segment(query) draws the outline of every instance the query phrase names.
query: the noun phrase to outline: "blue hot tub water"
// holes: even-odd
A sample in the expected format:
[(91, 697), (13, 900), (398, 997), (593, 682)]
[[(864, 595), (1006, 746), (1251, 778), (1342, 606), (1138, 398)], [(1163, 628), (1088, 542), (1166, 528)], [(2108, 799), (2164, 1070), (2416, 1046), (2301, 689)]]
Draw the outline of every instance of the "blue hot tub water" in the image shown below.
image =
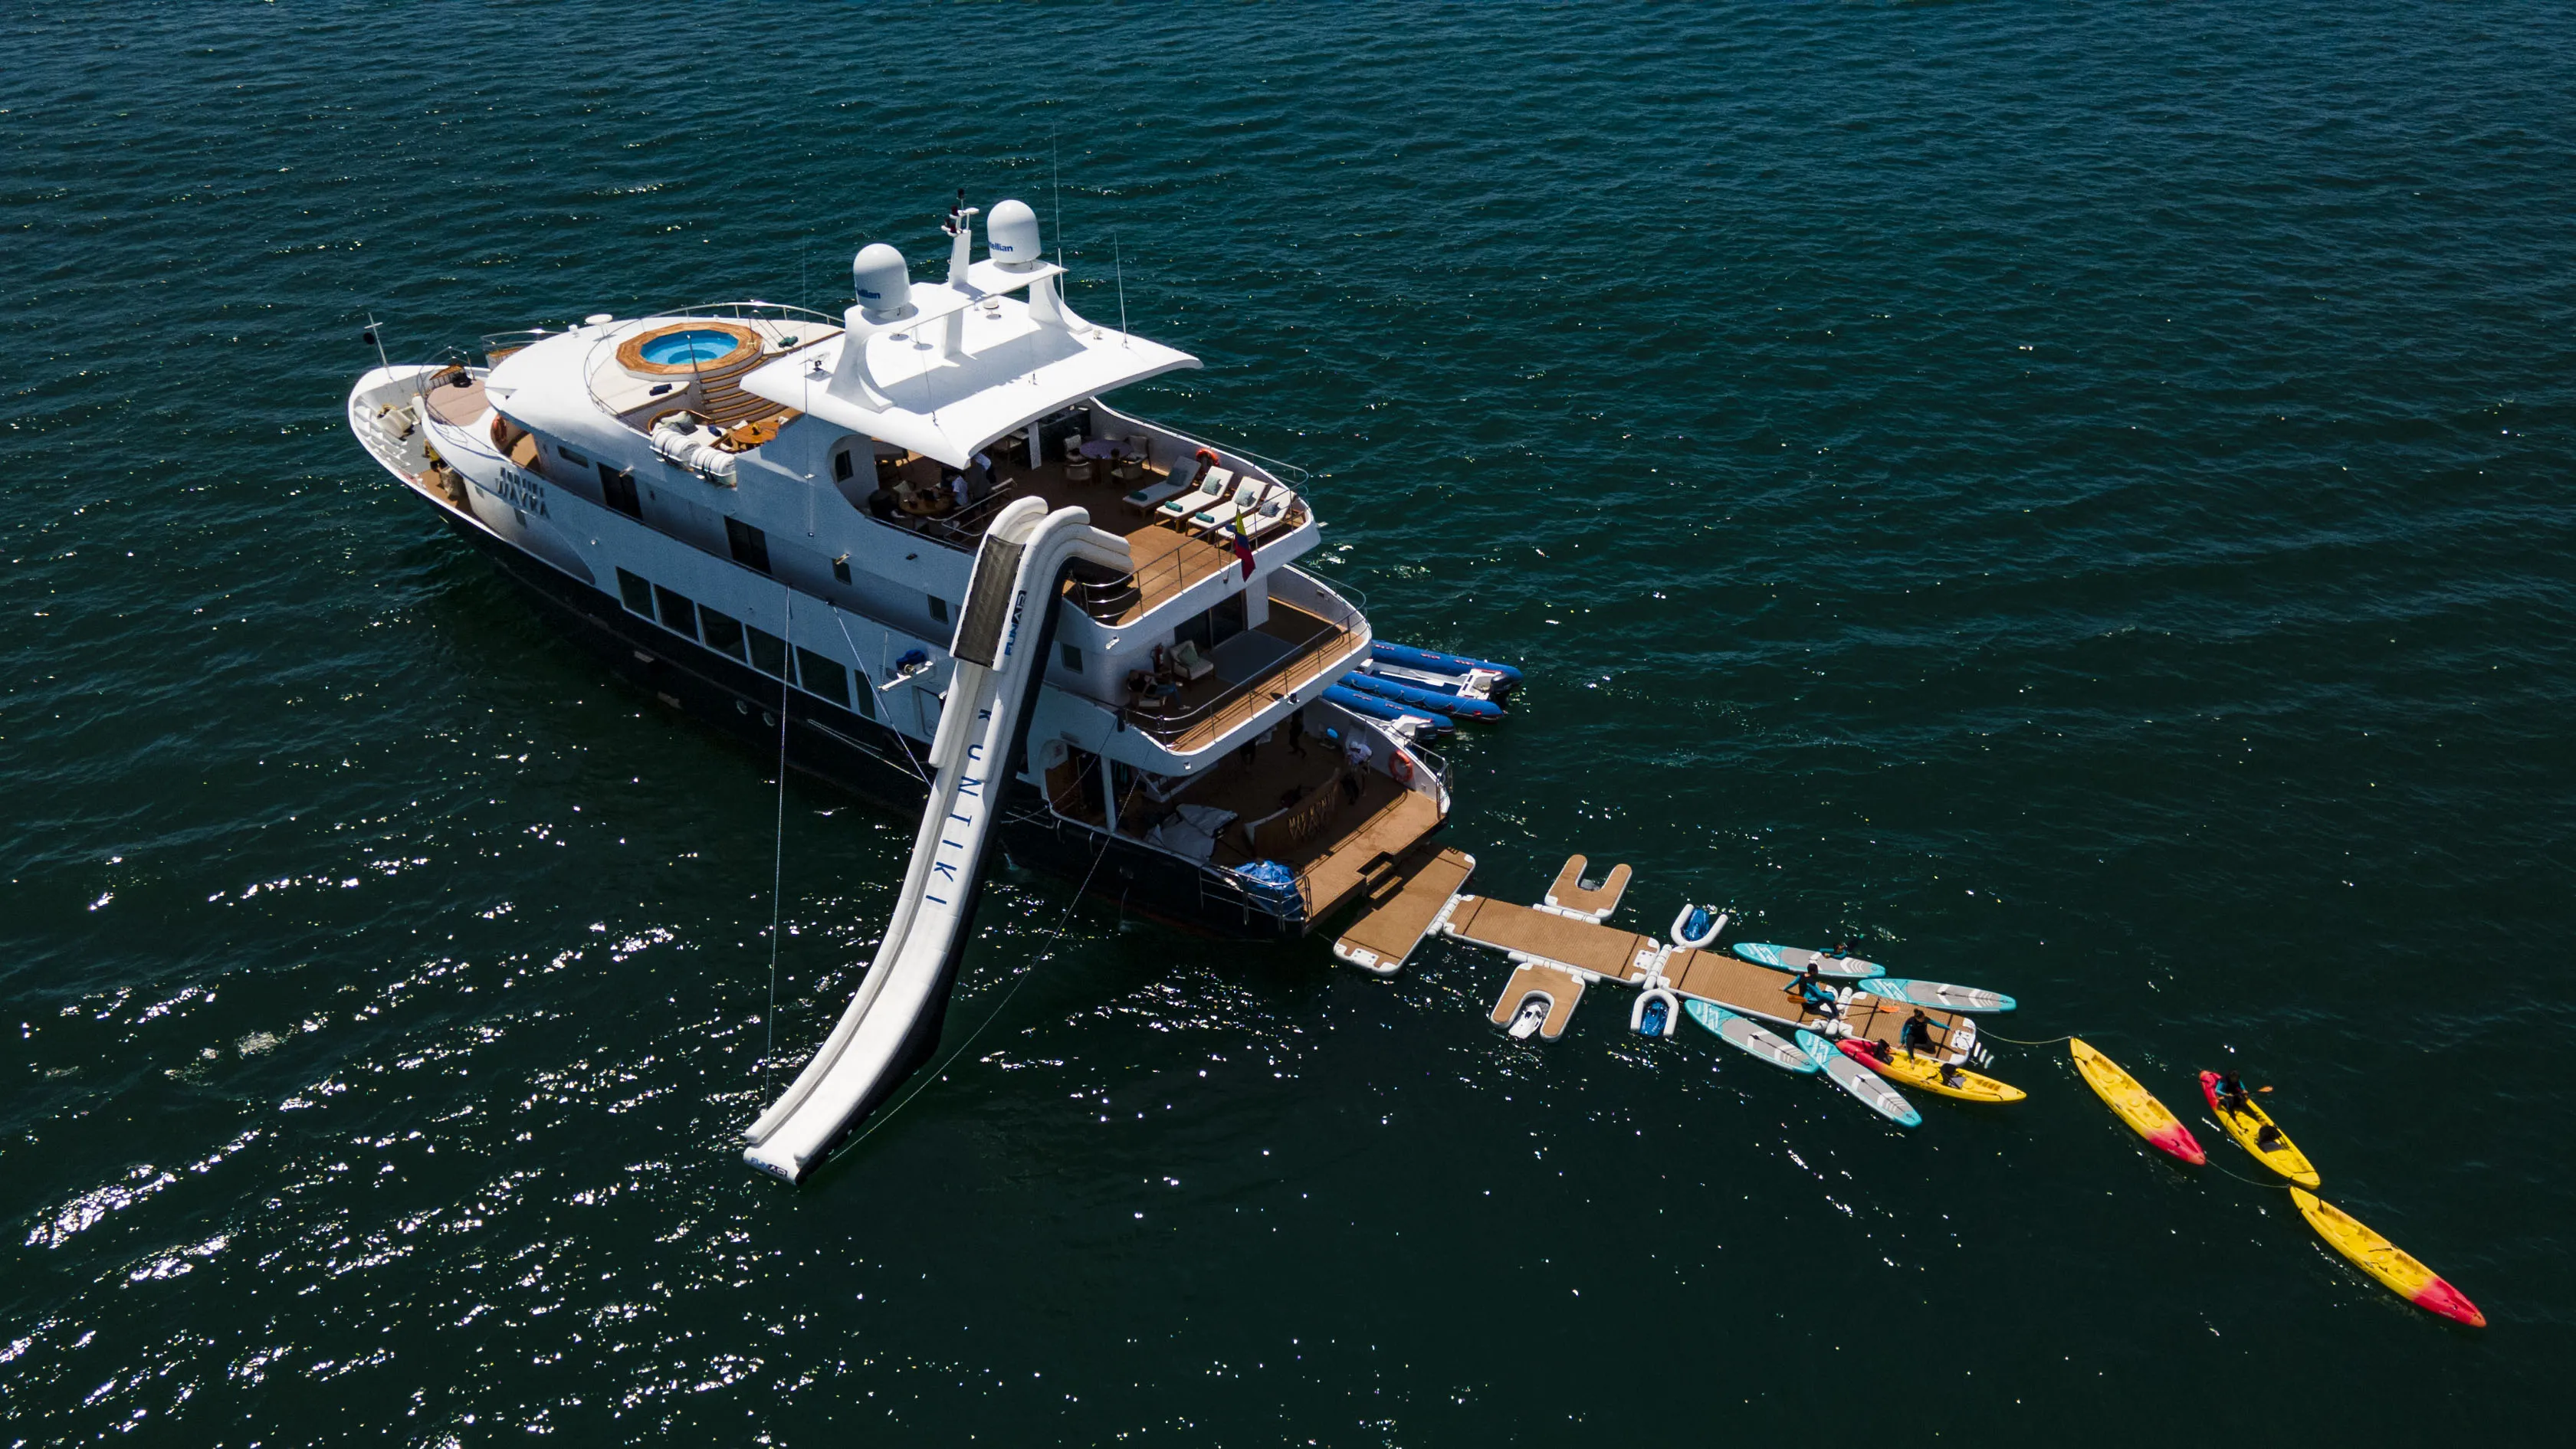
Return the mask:
[(730, 334), (713, 330), (692, 330), (665, 335), (646, 342), (640, 350), (643, 360), (656, 365), (673, 366), (710, 363), (725, 358), (741, 344)]

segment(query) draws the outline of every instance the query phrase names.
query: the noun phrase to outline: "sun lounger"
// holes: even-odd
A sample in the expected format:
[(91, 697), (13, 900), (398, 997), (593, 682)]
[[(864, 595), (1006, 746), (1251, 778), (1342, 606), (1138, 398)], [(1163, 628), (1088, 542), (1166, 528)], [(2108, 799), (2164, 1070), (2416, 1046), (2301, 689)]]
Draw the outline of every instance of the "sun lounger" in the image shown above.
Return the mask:
[(1264, 480), (1245, 478), (1238, 485), (1230, 498), (1212, 503), (1193, 513), (1188, 520), (1191, 526), (1205, 530), (1221, 529), (1249, 508), (1267, 490), (1275, 489), (1276, 485)]
[(1297, 496), (1283, 487), (1274, 490), (1254, 508), (1240, 515), (1234, 522), (1247, 540), (1256, 540), (1264, 533), (1285, 523)]
[(1175, 521), (1185, 520), (1192, 514), (1222, 499), (1234, 485), (1235, 476), (1229, 469), (1213, 466), (1198, 489), (1160, 504), (1156, 510), (1162, 518)]
[(1162, 503), (1189, 491), (1187, 483), (1166, 479), (1151, 483), (1125, 495), (1123, 502), (1128, 506), (1140, 510), (1150, 510)]

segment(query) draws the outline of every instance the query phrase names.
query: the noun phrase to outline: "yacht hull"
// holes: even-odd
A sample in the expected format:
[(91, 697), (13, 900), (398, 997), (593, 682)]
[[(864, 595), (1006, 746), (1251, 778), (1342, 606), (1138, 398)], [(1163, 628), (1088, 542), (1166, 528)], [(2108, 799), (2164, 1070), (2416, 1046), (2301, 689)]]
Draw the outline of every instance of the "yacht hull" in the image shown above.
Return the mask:
[[(741, 741), (765, 758), (778, 747), (777, 712), (786, 696), (789, 766), (902, 819), (917, 818), (929, 793), (918, 759), (926, 747), (872, 720), (781, 685), (746, 665), (630, 615), (613, 595), (581, 581), (452, 509), (427, 499), (452, 531), (486, 555), (559, 632), (660, 703)], [(1233, 939), (1286, 940), (1304, 935), (1313, 925), (1300, 910), (1283, 919), (1224, 884), (1223, 875), (1055, 814), (1032, 785), (1013, 779), (998, 828), (1007, 860), (1058, 876), (1124, 910), (1198, 933)]]

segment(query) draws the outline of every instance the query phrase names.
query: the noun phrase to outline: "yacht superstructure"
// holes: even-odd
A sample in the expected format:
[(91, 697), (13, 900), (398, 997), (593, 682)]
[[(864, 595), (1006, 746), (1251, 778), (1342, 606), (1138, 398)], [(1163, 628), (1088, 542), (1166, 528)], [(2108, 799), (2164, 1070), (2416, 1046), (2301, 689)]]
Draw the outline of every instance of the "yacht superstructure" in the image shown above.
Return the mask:
[(977, 227), (975, 209), (952, 211), (944, 280), (918, 284), (893, 246), (869, 245), (853, 261), (854, 304), (840, 317), (758, 302), (703, 306), (486, 338), (481, 356), (372, 369), (349, 395), (349, 424), (373, 456), (531, 593), (555, 623), (665, 704), (775, 751), (784, 719), (788, 763), (902, 811), (924, 802), (977, 557), (1022, 546), (993, 534), (1077, 509), (1081, 543), (1049, 590), (1052, 634), (1009, 760), (993, 762), (1001, 846), (1135, 910), (1208, 932), (1293, 937), (1421, 858), (1450, 808), (1446, 768), (1406, 728), (1323, 697), (1373, 646), (1361, 609), (1297, 561), (1321, 541), (1301, 471), (1123, 413), (1103, 399), (1117, 388), (1197, 363), (1188, 353), (1082, 318), (1067, 302), (1029, 206), (1005, 200)]

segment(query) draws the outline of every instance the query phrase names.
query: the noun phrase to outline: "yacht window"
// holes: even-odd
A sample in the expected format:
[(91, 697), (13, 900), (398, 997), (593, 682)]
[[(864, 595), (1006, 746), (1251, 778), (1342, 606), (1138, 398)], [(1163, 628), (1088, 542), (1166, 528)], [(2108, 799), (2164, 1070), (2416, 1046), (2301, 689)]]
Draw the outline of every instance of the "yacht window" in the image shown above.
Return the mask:
[(596, 465), (601, 482), (604, 500), (607, 506), (628, 516), (641, 520), (641, 507), (632, 473), (614, 469), (604, 462)]
[(846, 707), (850, 701), (848, 670), (836, 661), (800, 647), (795, 651), (799, 685), (808, 691)]
[(735, 562), (764, 573), (770, 572), (770, 562), (764, 531), (729, 516), (726, 520), (726, 530), (732, 556)]
[(616, 570), (622, 600), (626, 609), (649, 618), (653, 616), (652, 588), (647, 581), (625, 569), (620, 568)]
[(1246, 608), (1243, 594), (1236, 594), (1220, 601), (1204, 613), (1182, 622), (1175, 627), (1175, 642), (1192, 641), (1203, 654), (1241, 632), (1246, 628)]
[(662, 623), (673, 631), (695, 638), (697, 634), (694, 605), (688, 598), (664, 586), (655, 585), (653, 590), (659, 607), (659, 616)]
[(589, 466), (589, 460), (567, 447), (557, 444), (556, 451), (562, 459), (578, 467)]
[(833, 461), (834, 477), (836, 481), (849, 481), (854, 475), (855, 467), (852, 455), (849, 450), (844, 449), (835, 453)]
[(710, 607), (701, 606), (698, 612), (704, 640), (709, 646), (736, 659), (745, 658), (745, 639), (743, 627), (739, 621)]
[(1078, 647), (1070, 644), (1063, 644), (1060, 648), (1063, 665), (1067, 670), (1079, 674), (1083, 668), (1083, 660), (1081, 652)]
[(852, 583), (852, 577), (849, 561), (849, 555), (846, 553), (832, 560), (832, 572), (838, 582), (846, 585)]
[(750, 657), (754, 667), (767, 674), (784, 678), (786, 671), (785, 644), (782, 639), (755, 626), (747, 627), (750, 646)]
[(944, 600), (936, 596), (929, 596), (928, 600), (931, 617), (935, 620), (943, 623), (948, 621), (948, 606)]

